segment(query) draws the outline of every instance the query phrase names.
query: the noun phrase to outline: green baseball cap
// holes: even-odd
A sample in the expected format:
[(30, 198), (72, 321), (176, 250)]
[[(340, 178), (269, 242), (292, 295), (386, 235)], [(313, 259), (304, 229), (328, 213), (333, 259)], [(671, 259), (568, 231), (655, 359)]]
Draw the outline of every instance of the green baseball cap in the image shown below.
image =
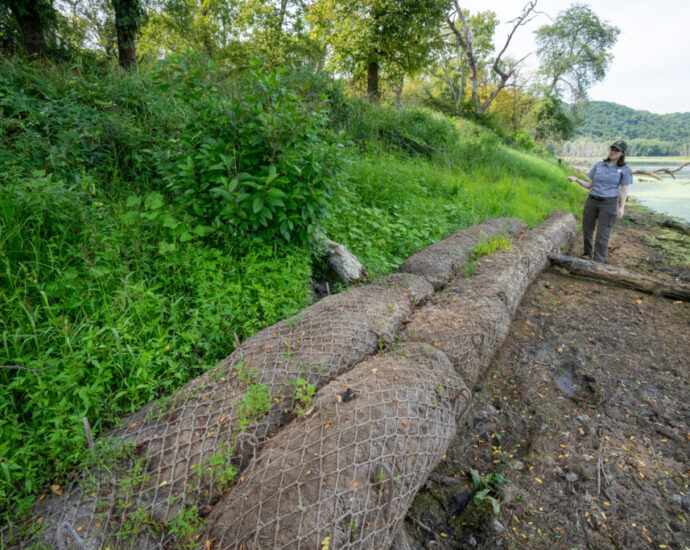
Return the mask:
[(627, 146), (626, 142), (622, 140), (618, 140), (613, 143), (612, 143), (610, 147), (612, 148), (614, 147), (620, 151), (624, 153), (626, 152)]

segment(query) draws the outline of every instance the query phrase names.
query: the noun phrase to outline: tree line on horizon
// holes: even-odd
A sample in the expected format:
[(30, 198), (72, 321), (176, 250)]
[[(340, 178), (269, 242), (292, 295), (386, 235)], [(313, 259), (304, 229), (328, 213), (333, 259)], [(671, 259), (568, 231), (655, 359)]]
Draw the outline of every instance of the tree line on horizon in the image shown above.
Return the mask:
[(584, 105), (580, 114), (580, 123), (575, 130), (573, 139), (563, 145), (563, 150), (567, 155), (580, 156), (589, 150), (588, 144), (600, 142), (608, 142), (613, 138), (625, 139), (629, 147), (629, 154), (633, 156), (690, 156), (690, 113), (673, 113), (661, 115), (642, 110), (637, 110), (611, 102), (592, 101)]
[[(116, 61), (124, 71), (147, 66), (174, 53), (189, 51), (237, 71), (256, 58), (272, 67), (303, 68), (327, 72), (347, 82), (351, 89), (374, 100), (407, 101), (443, 112), (447, 115), (473, 117), (505, 133), (531, 137), (543, 143), (559, 142), (574, 135), (579, 112), (571, 113), (567, 101), (581, 107), (586, 101), (588, 88), (603, 79), (612, 60), (610, 52), (620, 30), (599, 18), (587, 5), (576, 3), (536, 31), (538, 70), (530, 75), (523, 69), (522, 60), (509, 57), (511, 39), (531, 20), (546, 17), (537, 8), (537, 0), (531, 0), (503, 26), (492, 10), (470, 13), (458, 0), (355, 0), (345, 3), (334, 0), (0, 0), (0, 47), (5, 56), (35, 60), (45, 59), (57, 61), (79, 57), (102, 61)], [(507, 37), (500, 50), (494, 46), (494, 34), (507, 27)]]

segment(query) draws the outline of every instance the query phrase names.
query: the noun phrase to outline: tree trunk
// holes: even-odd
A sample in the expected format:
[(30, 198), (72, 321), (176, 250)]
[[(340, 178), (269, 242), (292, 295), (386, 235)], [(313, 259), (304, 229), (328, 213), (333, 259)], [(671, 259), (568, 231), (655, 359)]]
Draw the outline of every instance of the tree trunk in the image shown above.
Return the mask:
[(379, 66), (377, 61), (373, 61), (368, 64), (367, 85), (367, 96), (371, 99), (377, 100), (380, 98), (379, 87)]
[(690, 301), (690, 285), (676, 285), (645, 275), (629, 271), (625, 269), (573, 257), (558, 255), (549, 256), (555, 265), (566, 269), (572, 274), (602, 280), (650, 294), (660, 295), (669, 298)]
[(122, 68), (126, 70), (130, 70), (136, 67), (136, 52), (135, 43), (133, 40), (127, 41), (121, 38), (120, 32), (118, 32), (118, 51), (119, 63)]
[(40, 8), (39, 3), (35, 0), (27, 1), (13, 0), (9, 2), (9, 7), (17, 22), (20, 32), (22, 45), (29, 58), (45, 55), (47, 47), (44, 31), (47, 24), (45, 15)]
[(396, 92), (396, 106), (400, 107), (401, 100), (401, 96), (404, 86), (404, 76), (403, 76), (400, 81), (400, 85), (397, 87)]
[(285, 19), (287, 8), (288, 0), (281, 0), (277, 28), (279, 34), (283, 32), (283, 27)]
[(140, 25), (142, 9), (139, 0), (112, 0), (112, 4), (115, 12), (115, 23), (117, 38), (119, 61), (120, 66), (126, 70), (134, 69), (137, 65), (136, 54), (135, 37)]

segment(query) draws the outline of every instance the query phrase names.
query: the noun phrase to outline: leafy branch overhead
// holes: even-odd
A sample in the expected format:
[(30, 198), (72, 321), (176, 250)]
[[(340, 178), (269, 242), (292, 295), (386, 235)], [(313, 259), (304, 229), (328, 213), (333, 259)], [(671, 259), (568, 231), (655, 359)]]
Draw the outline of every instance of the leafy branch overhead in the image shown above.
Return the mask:
[(620, 32), (618, 28), (600, 20), (591, 8), (583, 4), (575, 4), (567, 10), (560, 13), (552, 25), (546, 25), (536, 31), (537, 53), (541, 62), (540, 74), (545, 81), (546, 95), (560, 97), (565, 93), (577, 102), (587, 99), (587, 89), (604, 78), (613, 57), (609, 51), (615, 43)]
[(442, 0), (422, 0), (414, 2), (403, 0), (357, 0), (350, 2), (342, 2), (338, 0), (317, 0), (311, 7), (308, 17), (314, 28), (314, 34), (329, 50), (329, 61), (335, 71), (348, 73), (357, 79), (367, 78), (367, 92), (370, 98), (378, 98), (380, 94), (379, 78), (382, 74), (392, 81), (398, 81), (406, 74), (413, 73), (424, 66), (437, 38), (439, 27), (445, 15), (446, 2)]

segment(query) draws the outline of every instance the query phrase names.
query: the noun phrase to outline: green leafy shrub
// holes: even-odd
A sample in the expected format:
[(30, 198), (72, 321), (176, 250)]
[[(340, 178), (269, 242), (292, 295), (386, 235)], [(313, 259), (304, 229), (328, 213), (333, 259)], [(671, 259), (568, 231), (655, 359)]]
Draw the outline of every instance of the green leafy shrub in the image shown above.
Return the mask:
[(277, 236), (307, 244), (329, 203), (340, 150), (336, 136), (328, 128), (328, 118), (319, 101), (306, 101), (284, 83), (279, 72), (263, 73), (258, 65), (228, 86), (226, 91), (218, 84), (213, 65), (199, 66), (192, 58), (180, 56), (167, 60), (155, 73), (157, 85), (188, 106), (196, 115), (188, 120), (182, 137), (169, 149), (157, 154), (157, 165), (176, 203), (211, 227), (237, 234), (252, 234), (267, 238)]

